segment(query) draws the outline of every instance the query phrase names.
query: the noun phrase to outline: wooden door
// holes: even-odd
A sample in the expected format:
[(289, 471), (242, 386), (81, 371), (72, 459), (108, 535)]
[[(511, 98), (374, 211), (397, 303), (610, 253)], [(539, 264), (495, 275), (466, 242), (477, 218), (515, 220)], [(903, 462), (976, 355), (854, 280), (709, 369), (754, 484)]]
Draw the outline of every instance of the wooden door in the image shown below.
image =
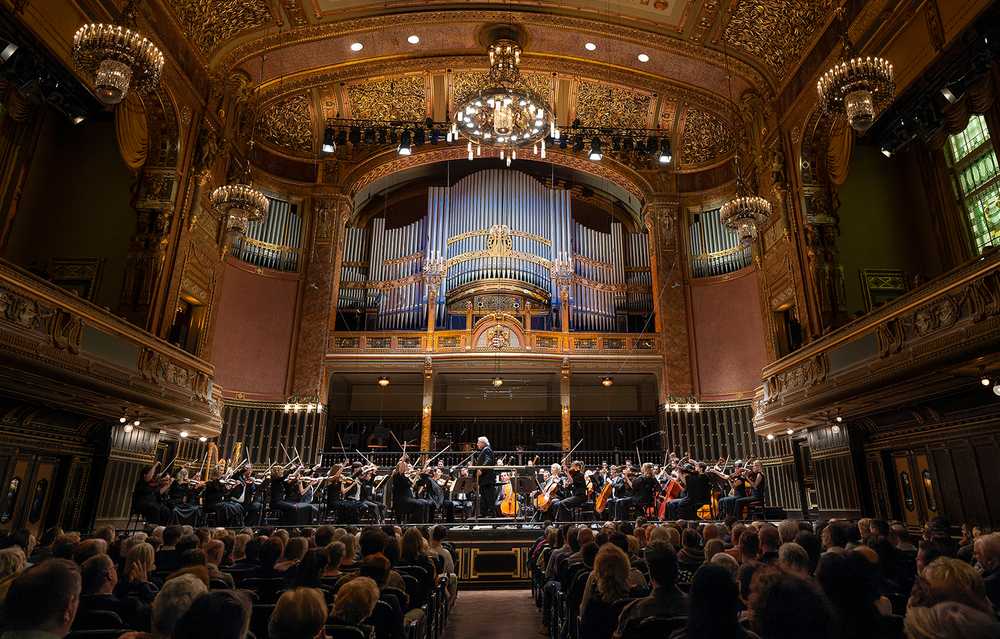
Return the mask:
[(938, 515), (938, 503), (936, 481), (928, 463), (927, 455), (923, 452), (897, 451), (892, 454), (892, 466), (895, 477), (893, 484), (896, 488), (899, 507), (899, 518), (910, 528), (922, 528), (925, 522)]

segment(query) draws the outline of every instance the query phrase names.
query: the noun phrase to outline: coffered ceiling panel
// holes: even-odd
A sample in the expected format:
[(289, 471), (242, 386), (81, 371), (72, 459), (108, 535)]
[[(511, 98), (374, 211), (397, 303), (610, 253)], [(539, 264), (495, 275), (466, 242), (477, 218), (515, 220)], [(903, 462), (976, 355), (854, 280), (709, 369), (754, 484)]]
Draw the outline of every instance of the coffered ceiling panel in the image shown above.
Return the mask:
[(762, 62), (778, 78), (782, 78), (798, 61), (816, 31), (825, 24), (826, 19), (837, 4), (837, 0), (755, 0), (741, 2), (736, 9), (726, 27), (725, 38), (728, 44), (742, 49)]
[(424, 75), (387, 78), (357, 84), (347, 88), (347, 100), (350, 110), (349, 117), (360, 119), (389, 120), (423, 120), (426, 115), (426, 92)]
[(209, 59), (219, 45), (243, 32), (253, 30), (275, 22), (265, 0), (168, 0), (169, 4), (179, 18), (184, 30), (205, 57)]
[(688, 166), (710, 162), (721, 157), (733, 149), (733, 138), (731, 129), (715, 116), (699, 109), (688, 106), (684, 114), (680, 125), (681, 133), (681, 166)]
[(262, 141), (281, 148), (297, 152), (312, 154), (314, 141), (313, 124), (314, 118), (309, 97), (305, 95), (296, 95), (288, 98), (263, 110), (257, 122), (257, 134)]
[(576, 116), (583, 126), (607, 126), (621, 128), (635, 128), (644, 129), (648, 126), (651, 96), (618, 87), (586, 82), (580, 82), (576, 95)]

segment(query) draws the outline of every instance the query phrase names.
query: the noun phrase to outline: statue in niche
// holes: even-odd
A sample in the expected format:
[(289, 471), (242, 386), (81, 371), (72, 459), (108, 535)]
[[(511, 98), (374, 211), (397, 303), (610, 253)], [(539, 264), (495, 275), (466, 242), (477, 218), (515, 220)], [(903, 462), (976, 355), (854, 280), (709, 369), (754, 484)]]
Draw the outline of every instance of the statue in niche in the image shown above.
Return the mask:
[(317, 237), (323, 239), (329, 239), (332, 214), (330, 202), (324, 202), (318, 206), (317, 215)]
[(775, 185), (782, 185), (788, 182), (786, 174), (784, 156), (781, 151), (776, 151), (772, 157), (771, 172), (772, 179)]
[(210, 175), (218, 155), (218, 142), (217, 137), (213, 131), (205, 125), (201, 130), (197, 145), (194, 166), (196, 174), (204, 176)]

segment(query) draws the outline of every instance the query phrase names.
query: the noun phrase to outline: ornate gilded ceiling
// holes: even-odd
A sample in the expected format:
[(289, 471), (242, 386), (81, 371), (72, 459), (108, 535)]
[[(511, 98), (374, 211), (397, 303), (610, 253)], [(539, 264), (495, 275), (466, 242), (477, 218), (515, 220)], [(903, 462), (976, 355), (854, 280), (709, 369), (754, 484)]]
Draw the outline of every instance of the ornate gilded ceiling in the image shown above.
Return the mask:
[(839, 2), (835, 0), (755, 0), (740, 3), (726, 26), (725, 37), (727, 45), (741, 49), (761, 61), (776, 78), (783, 78), (804, 53), (805, 46), (811, 41), (817, 29), (824, 25), (826, 19)]
[(634, 128), (643, 129), (647, 128), (650, 118), (651, 97), (632, 90), (589, 82), (580, 82), (576, 95), (575, 112), (583, 126), (609, 126), (619, 128)]
[(689, 166), (711, 161), (725, 154), (733, 148), (733, 137), (731, 129), (724, 124), (720, 119), (704, 111), (688, 106), (679, 125), (681, 132), (681, 164)]
[(424, 120), (426, 113), (426, 100), (425, 77), (421, 75), (386, 78), (357, 84), (347, 88), (347, 99), (350, 109), (344, 116), (358, 119), (389, 120)]
[(244, 32), (256, 31), (274, 24), (274, 18), (265, 0), (167, 0), (180, 21), (186, 34), (206, 59), (210, 59), (219, 46)]
[(314, 135), (313, 125), (314, 119), (309, 97), (305, 95), (298, 95), (286, 99), (269, 107), (261, 113), (257, 123), (257, 134), (261, 140), (274, 146), (305, 154), (313, 153)]

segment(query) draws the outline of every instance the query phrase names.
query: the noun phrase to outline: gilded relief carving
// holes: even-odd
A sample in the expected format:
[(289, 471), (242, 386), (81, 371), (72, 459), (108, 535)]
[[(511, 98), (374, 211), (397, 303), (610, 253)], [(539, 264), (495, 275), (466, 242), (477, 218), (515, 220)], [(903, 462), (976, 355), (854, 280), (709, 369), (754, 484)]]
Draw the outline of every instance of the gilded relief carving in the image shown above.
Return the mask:
[(677, 102), (673, 99), (664, 99), (662, 104), (659, 125), (663, 135), (670, 136), (673, 132), (676, 113)]
[(776, 78), (782, 78), (798, 60), (816, 30), (824, 25), (826, 17), (836, 4), (835, 0), (759, 0), (755, 2), (743, 2), (738, 5), (726, 27), (724, 37), (728, 44), (741, 48), (762, 61), (773, 73)]
[(424, 120), (426, 111), (426, 101), (424, 77), (412, 75), (380, 79), (348, 87), (347, 92), (347, 99), (350, 105), (352, 117), (356, 119), (391, 120)]
[(286, 99), (267, 108), (260, 116), (257, 126), (257, 134), (260, 138), (273, 145), (304, 153), (312, 153), (313, 147), (313, 130), (312, 123), (313, 119), (308, 96), (304, 95), (298, 95)]
[(721, 120), (706, 112), (689, 106), (684, 116), (681, 143), (681, 163), (686, 166), (707, 162), (721, 156), (731, 150), (733, 143), (732, 131)]
[(620, 128), (630, 128), (645, 129), (648, 121), (651, 97), (634, 91), (612, 86), (582, 81), (577, 91), (576, 104), (576, 115), (584, 126), (608, 126)]
[(169, 4), (178, 17), (186, 33), (206, 58), (210, 58), (212, 53), (220, 44), (242, 32), (274, 23), (267, 3), (263, 0), (200, 0), (191, 2), (183, 0), (169, 0)]
[[(468, 95), (484, 85), (488, 79), (489, 75), (487, 71), (471, 71), (455, 73), (453, 79), (453, 103), (460, 102)], [(521, 72), (521, 81), (531, 92), (535, 94), (543, 101), (548, 101), (550, 93), (550, 81), (549, 76), (540, 74)]]

